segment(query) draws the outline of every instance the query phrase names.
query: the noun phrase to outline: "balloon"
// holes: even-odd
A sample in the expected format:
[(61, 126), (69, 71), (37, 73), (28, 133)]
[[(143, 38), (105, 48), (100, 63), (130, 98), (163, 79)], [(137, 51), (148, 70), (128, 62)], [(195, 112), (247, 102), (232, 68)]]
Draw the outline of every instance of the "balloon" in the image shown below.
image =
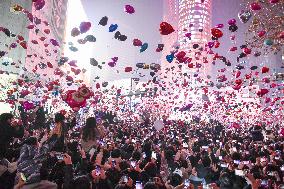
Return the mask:
[(236, 25), (236, 19), (230, 19), (228, 22), (229, 25)]
[(265, 39), (267, 40), (264, 40), (264, 44), (268, 46), (274, 45), (273, 44), (273, 40), (269, 39)]
[(172, 26), (168, 23), (167, 22), (163, 22), (161, 23), (160, 24), (160, 29), (159, 30), (161, 35), (168, 35), (174, 32), (175, 31)]
[(249, 69), (254, 70), (255, 70), (259, 67), (256, 66), (253, 66)]
[(266, 31), (259, 31), (258, 33), (258, 37), (263, 37), (266, 33)]
[(86, 33), (88, 30), (89, 32), (89, 30), (91, 27), (91, 23), (89, 22), (81, 22), (80, 27), (79, 26), (81, 34)]
[(217, 38), (217, 39), (223, 36), (223, 33), (220, 29), (216, 28), (212, 28), (211, 31), (212, 36)]
[(278, 0), (269, 0), (269, 2), (273, 4), (274, 3), (278, 3), (280, 1)]
[(107, 64), (111, 67), (113, 67), (117, 64), (114, 62), (110, 62)]
[(109, 27), (109, 32), (114, 32), (118, 27), (118, 25), (116, 24), (111, 24)]
[(96, 38), (92, 35), (87, 35), (84, 40), (85, 40), (89, 42), (96, 42)]
[(75, 29), (74, 27), (71, 31), (71, 35), (72, 37), (76, 37), (76, 36), (80, 35), (80, 30), (79, 29), (75, 27)]
[(191, 38), (191, 33), (187, 33), (186, 32), (185, 37)]
[(125, 41), (127, 38), (127, 36), (123, 35), (118, 31), (115, 33), (115, 39), (117, 39), (121, 41)]
[(37, 10), (41, 10), (45, 5), (45, 0), (38, 0), (34, 2), (35, 9)]
[(150, 76), (154, 77), (155, 73), (156, 72), (150, 72)]
[(144, 43), (141, 47), (140, 49), (140, 53), (145, 51), (148, 47), (148, 43)]
[(282, 31), (279, 35), (278, 37), (281, 39), (284, 39), (284, 31)]
[(104, 18), (103, 16), (99, 22), (99, 25), (106, 26), (108, 21), (108, 17), (106, 16), (104, 16)]
[(124, 11), (129, 14), (131, 14), (135, 13), (135, 10), (133, 6), (129, 5), (125, 5)]
[(251, 11), (252, 10), (254, 11), (261, 10), (261, 7), (259, 3), (258, 2), (254, 2), (250, 4)]
[(257, 95), (261, 97), (268, 93), (270, 91), (267, 89), (260, 89), (257, 93)]
[(98, 66), (98, 61), (94, 58), (90, 58), (90, 64), (93, 66)]
[(59, 46), (59, 43), (54, 39), (50, 39), (50, 43), (55, 46)]
[(230, 25), (229, 28), (230, 31), (233, 32), (237, 31), (238, 27), (235, 25)]
[(218, 28), (223, 28), (224, 26), (224, 24), (219, 24), (214, 27)]
[(263, 67), (262, 69), (262, 73), (266, 73), (269, 72), (269, 68), (267, 67)]
[(136, 46), (142, 46), (142, 42), (138, 39), (134, 39), (133, 41), (133, 45)]
[(125, 67), (125, 72), (131, 72), (132, 71), (132, 67)]
[(167, 54), (166, 58), (169, 63), (171, 63), (173, 61), (174, 57), (174, 55), (172, 54), (168, 55)]
[(143, 68), (145, 64), (146, 63), (137, 63), (136, 66), (138, 68)]
[(214, 42), (208, 42), (208, 44), (207, 44), (209, 48), (213, 48), (214, 46)]
[(251, 49), (247, 48), (244, 48), (243, 51), (245, 54), (251, 54)]
[(243, 23), (247, 23), (252, 16), (252, 13), (248, 10), (244, 11), (243, 9), (242, 11), (238, 13), (238, 16), (241, 22)]
[(73, 46), (70, 46), (69, 49), (73, 52), (77, 52), (78, 50), (79, 49)]

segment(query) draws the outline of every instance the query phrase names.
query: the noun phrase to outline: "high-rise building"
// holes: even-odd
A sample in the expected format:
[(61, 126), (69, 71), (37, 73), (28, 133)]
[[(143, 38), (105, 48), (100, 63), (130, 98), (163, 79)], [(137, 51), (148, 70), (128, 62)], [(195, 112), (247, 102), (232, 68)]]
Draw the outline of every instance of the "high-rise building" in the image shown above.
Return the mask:
[[(39, 11), (32, 7), (32, 12), (33, 16), (37, 18), (47, 22), (48, 24), (41, 23), (36, 27), (40, 30), (36, 33), (35, 30), (30, 30), (29, 35), (28, 44), (27, 55), (31, 55), (31, 57), (26, 59), (26, 66), (27, 70), (31, 72), (37, 68), (36, 72), (42, 75), (43, 74), (49, 75), (49, 77), (53, 75), (53, 71), (57, 66), (57, 61), (60, 57), (63, 49), (63, 44), (65, 33), (66, 14), (67, 10), (67, 4), (68, 0), (51, 0), (46, 2), (44, 8)], [(58, 47), (51, 44), (50, 40), (56, 40), (60, 46)], [(37, 46), (32, 44), (33, 40), (37, 40), (39, 44), (40, 48), (37, 48)], [(47, 65), (48, 62), (52, 64), (54, 68), (49, 68)], [(42, 37), (46, 38), (46, 40), (42, 41), (39, 39)], [(50, 32), (46, 32), (47, 29)]]
[[(181, 43), (181, 49), (188, 50), (194, 42), (195, 43), (202, 44), (207, 43), (210, 38), (211, 34), (210, 35), (211, 23), (211, 0), (204, 0), (203, 2), (200, 0), (179, 0), (179, 4), (178, 15), (179, 19), (178, 26), (178, 38)], [(191, 40), (185, 40), (189, 37), (184, 36), (186, 32), (191, 33)], [(188, 41), (186, 42), (183, 41)]]

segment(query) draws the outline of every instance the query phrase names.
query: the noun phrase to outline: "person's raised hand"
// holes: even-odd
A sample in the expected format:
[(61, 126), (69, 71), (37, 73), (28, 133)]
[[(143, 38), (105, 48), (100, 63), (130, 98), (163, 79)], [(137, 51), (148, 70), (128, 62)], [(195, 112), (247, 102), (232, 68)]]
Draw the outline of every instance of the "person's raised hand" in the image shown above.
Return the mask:
[(66, 152), (64, 155), (64, 163), (67, 165), (72, 165), (72, 161), (71, 156), (69, 156)]

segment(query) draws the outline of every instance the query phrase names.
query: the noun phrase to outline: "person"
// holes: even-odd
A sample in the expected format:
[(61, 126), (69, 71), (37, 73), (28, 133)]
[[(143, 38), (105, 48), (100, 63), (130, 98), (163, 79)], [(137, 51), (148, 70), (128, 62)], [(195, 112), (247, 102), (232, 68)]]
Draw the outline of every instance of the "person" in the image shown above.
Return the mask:
[(97, 127), (97, 122), (95, 117), (90, 117), (86, 120), (86, 124), (82, 129), (82, 139), (81, 143), (82, 147), (85, 151), (88, 151), (93, 147), (98, 145), (98, 140), (104, 136), (104, 133), (102, 128), (101, 127)]
[(55, 120), (55, 125), (54, 129), (51, 134), (52, 136), (55, 132), (57, 134), (59, 138), (58, 139), (52, 150), (52, 151), (61, 152), (65, 152), (66, 150), (66, 148), (65, 143), (66, 145), (65, 138), (67, 133), (67, 129), (64, 122), (65, 120), (65, 116), (61, 113), (56, 113), (55, 115), (54, 122)]
[(0, 159), (6, 157), (6, 154), (10, 144), (13, 140), (15, 138), (22, 138), (24, 134), (24, 128), (16, 123), (14, 120), (14, 118), (13, 114), (9, 113), (4, 113), (0, 115)]

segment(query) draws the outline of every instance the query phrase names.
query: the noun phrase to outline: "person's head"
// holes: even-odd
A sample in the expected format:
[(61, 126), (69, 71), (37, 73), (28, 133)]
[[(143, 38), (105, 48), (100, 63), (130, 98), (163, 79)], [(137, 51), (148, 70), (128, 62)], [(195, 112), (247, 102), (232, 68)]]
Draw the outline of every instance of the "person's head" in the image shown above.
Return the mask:
[(144, 187), (144, 189), (159, 189), (158, 185), (154, 182), (147, 182)]
[(55, 116), (55, 121), (54, 119), (55, 123), (64, 122), (65, 118), (65, 116), (64, 115), (60, 113), (56, 113)]
[(95, 138), (96, 132), (96, 124), (97, 126), (96, 118), (94, 117), (89, 117), (88, 119), (87, 117), (86, 124), (83, 128), (83, 140), (87, 141), (87, 140), (91, 139), (91, 140)]
[(75, 189), (91, 189), (91, 184), (87, 176), (82, 176), (75, 178), (71, 183), (72, 188)]
[(0, 115), (0, 126), (1, 124), (5, 125), (6, 124), (11, 125), (11, 123), (14, 117), (13, 114), (9, 113), (4, 113)]

